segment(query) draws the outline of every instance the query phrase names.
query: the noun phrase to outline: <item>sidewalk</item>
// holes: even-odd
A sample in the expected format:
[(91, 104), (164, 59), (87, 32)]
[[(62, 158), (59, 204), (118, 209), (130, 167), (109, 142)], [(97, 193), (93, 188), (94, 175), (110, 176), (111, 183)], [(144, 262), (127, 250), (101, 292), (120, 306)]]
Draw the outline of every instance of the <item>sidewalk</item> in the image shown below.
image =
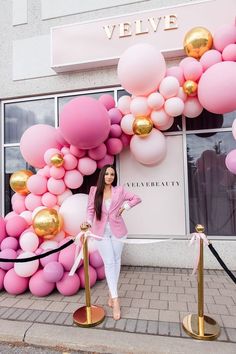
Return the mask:
[(66, 297), (56, 292), (44, 298), (36, 298), (29, 292), (15, 297), (4, 292), (0, 293), (0, 341), (21, 342), (44, 346), (63, 347), (70, 349), (84, 350), (108, 353), (193, 353), (201, 351), (203, 353), (236, 353), (236, 286), (224, 271), (218, 270), (205, 270), (204, 276), (205, 294), (205, 313), (217, 321), (221, 328), (221, 336), (216, 340), (211, 342), (192, 340), (182, 329), (182, 318), (189, 313), (197, 313), (197, 284), (196, 277), (191, 275), (191, 270), (183, 269), (123, 266), (121, 272), (119, 289), (122, 309), (122, 319), (118, 321), (113, 321), (111, 309), (107, 305), (107, 287), (105, 281), (98, 282), (91, 290), (92, 298), (92, 303), (104, 306), (107, 315), (104, 322), (96, 327), (87, 329), (78, 327), (73, 324), (72, 314), (75, 310), (84, 305), (85, 297), (84, 290), (80, 290), (76, 296)]

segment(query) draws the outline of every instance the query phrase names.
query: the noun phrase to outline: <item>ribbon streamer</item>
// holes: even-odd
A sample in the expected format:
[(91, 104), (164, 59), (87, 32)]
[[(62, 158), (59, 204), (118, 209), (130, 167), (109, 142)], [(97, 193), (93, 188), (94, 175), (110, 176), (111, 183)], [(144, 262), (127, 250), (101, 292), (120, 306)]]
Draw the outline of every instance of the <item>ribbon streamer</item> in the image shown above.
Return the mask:
[(200, 255), (200, 240), (202, 239), (205, 245), (206, 244), (208, 247), (209, 243), (209, 242), (205, 234), (203, 233), (194, 233), (190, 234), (192, 235), (191, 239), (189, 243), (190, 246), (195, 242), (197, 241), (198, 245), (198, 250), (197, 257), (195, 259), (194, 266), (192, 274), (193, 275), (195, 274), (198, 267)]

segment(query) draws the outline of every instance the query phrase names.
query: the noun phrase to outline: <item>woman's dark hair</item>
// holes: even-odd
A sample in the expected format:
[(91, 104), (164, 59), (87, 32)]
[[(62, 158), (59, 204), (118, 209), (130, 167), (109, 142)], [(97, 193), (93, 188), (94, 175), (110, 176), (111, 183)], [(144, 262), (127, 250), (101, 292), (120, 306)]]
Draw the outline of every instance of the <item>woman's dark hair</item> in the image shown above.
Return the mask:
[(115, 174), (114, 181), (113, 179), (112, 185), (115, 186), (117, 185), (117, 173), (115, 167), (112, 165), (105, 165), (101, 170), (98, 177), (97, 185), (97, 189), (95, 194), (94, 207), (95, 205), (96, 218), (99, 220), (101, 220), (102, 207), (103, 198), (103, 194), (105, 186), (105, 177), (106, 171), (108, 168), (112, 168), (114, 170)]

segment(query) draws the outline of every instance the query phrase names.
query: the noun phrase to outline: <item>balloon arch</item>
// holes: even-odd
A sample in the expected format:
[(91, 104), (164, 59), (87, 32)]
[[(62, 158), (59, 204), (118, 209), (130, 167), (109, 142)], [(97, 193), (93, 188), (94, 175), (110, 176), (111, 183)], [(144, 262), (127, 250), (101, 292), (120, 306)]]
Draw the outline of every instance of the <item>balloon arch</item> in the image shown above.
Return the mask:
[[(228, 24), (218, 29), (213, 36), (206, 28), (196, 27), (190, 30), (184, 38), (184, 48), (187, 55), (177, 66), (166, 68), (165, 59), (155, 47), (148, 44), (141, 43), (128, 48), (121, 57), (118, 64), (118, 77), (122, 86), (131, 96), (125, 95), (120, 98), (116, 106), (113, 97), (104, 93), (98, 100), (88, 97), (75, 98), (65, 105), (61, 113), (59, 129), (41, 124), (32, 126), (24, 132), (20, 142), (20, 150), (26, 162), (38, 169), (36, 175), (27, 170), (16, 171), (11, 177), (10, 184), (15, 193), (12, 198), (12, 211), (4, 218), (0, 218), (0, 237), (1, 247), (0, 258), (23, 258), (38, 255), (50, 249), (57, 248), (79, 232), (79, 225), (85, 218), (87, 194), (72, 194), (71, 189), (77, 189), (82, 185), (84, 176), (90, 175), (103, 166), (114, 162), (114, 156), (120, 153), (127, 146), (137, 161), (145, 165), (157, 164), (166, 157), (166, 140), (162, 132), (170, 128), (176, 116), (183, 115), (190, 119), (198, 117), (204, 108), (210, 112), (222, 114), (236, 110), (236, 25)], [(29, 289), (34, 296), (46, 296), (56, 288), (62, 295), (74, 295), (84, 284), (82, 263), (74, 276), (68, 276), (78, 250), (75, 245), (71, 245), (61, 251), (44, 258), (26, 263), (0, 263), (0, 288), (12, 294), (19, 294)], [(104, 278), (104, 268), (100, 255), (91, 242), (89, 246), (90, 272), (91, 287), (98, 280)], [(236, 174), (236, 149), (227, 155), (226, 165), (231, 172)], [(236, 122), (232, 129), (236, 139)]]

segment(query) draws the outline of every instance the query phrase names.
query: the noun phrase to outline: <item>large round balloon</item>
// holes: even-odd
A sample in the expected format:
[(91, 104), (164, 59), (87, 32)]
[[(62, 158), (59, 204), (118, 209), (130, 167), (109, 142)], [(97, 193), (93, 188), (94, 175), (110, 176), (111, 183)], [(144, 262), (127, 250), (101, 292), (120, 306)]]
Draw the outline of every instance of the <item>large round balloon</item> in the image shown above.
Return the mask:
[(60, 148), (61, 146), (57, 140), (57, 132), (55, 128), (51, 126), (42, 124), (38, 124), (32, 126), (25, 131), (21, 138), (20, 143), (20, 147), (21, 153), (25, 160), (31, 165), (38, 168), (45, 166), (44, 153), (50, 148)]
[(106, 140), (109, 134), (110, 128), (110, 120), (108, 112), (102, 103), (90, 97), (85, 97), (83, 96), (72, 100), (64, 106), (60, 116), (60, 130), (64, 138), (71, 144), (79, 148), (84, 149), (90, 149), (94, 148), (98, 146)]
[(139, 43), (127, 49), (121, 56), (119, 61), (117, 70), (119, 81), (126, 91), (133, 94), (137, 96), (146, 96), (152, 92), (156, 91), (162, 79), (164, 78), (166, 70), (166, 65), (164, 57), (156, 47), (152, 45), (144, 43)]
[(236, 62), (226, 61), (215, 64), (210, 67), (201, 77), (198, 84), (198, 98), (202, 106), (207, 110), (213, 113), (222, 114), (236, 110)]

